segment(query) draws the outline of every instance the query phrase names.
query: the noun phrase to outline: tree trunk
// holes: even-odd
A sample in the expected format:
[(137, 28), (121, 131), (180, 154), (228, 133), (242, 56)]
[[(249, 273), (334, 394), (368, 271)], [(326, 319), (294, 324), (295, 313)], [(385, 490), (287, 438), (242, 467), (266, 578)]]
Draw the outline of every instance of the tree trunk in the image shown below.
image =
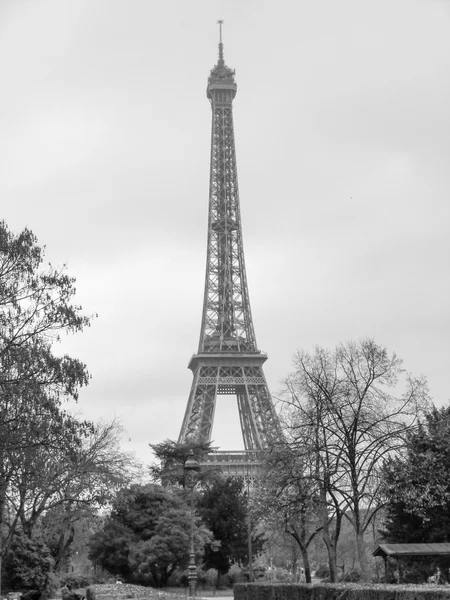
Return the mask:
[(285, 531), (291, 535), (299, 545), (303, 563), (306, 583), (311, 583), (311, 572), (308, 551), (308, 545), (306, 542), (306, 519), (305, 522), (302, 522), (300, 530), (301, 531), (300, 535), (293, 525), (291, 530), (286, 527)]
[(304, 568), (305, 582), (307, 583), (311, 583), (311, 570), (310, 566), (309, 557), (306, 547), (304, 550), (301, 546), (302, 561), (303, 561)]
[(333, 583), (337, 581), (337, 558), (336, 545), (335, 541), (330, 533), (330, 522), (327, 509), (326, 494), (325, 486), (320, 485), (320, 497), (322, 508), (323, 539), (327, 549), (330, 575), (330, 579)]
[(353, 501), (352, 522), (355, 532), (356, 544), (361, 575), (361, 579), (364, 581), (368, 581), (369, 577), (369, 570), (367, 557), (364, 542), (364, 530), (361, 522), (361, 518), (358, 501), (355, 494)]
[(3, 527), (5, 510), (5, 506), (6, 490), (5, 486), (0, 485), (0, 598), (2, 598), (2, 559), (4, 550), (3, 545)]
[(57, 555), (55, 559), (54, 570), (59, 571), (63, 565), (65, 560), (67, 557), (69, 549), (74, 539), (75, 533), (75, 529), (73, 524), (68, 525), (69, 535), (67, 540), (65, 534), (65, 529), (64, 524), (59, 538)]
[(364, 533), (357, 522), (356, 538), (356, 542), (361, 573), (361, 577), (363, 581), (368, 581), (369, 575), (368, 563), (364, 541)]
[(0, 501), (0, 598), (2, 598), (2, 555), (3, 551), (2, 538), (2, 531), (3, 519), (2, 517), (3, 509)]
[(324, 526), (323, 534), (323, 538), (327, 549), (328, 555), (328, 559), (330, 575), (330, 581), (333, 583), (337, 582), (338, 577), (337, 568), (337, 554), (335, 545), (329, 533), (329, 528)]
[(336, 575), (337, 569), (336, 562), (336, 557), (332, 541), (329, 533), (329, 529), (328, 525), (324, 525), (323, 530), (323, 539), (327, 550), (328, 556), (328, 561), (330, 574), (330, 578), (331, 582), (336, 582)]
[(306, 583), (311, 583), (311, 571), (310, 567), (308, 551), (307, 534), (307, 525), (306, 504), (304, 503), (302, 508), (300, 520), (300, 534), (302, 542), (300, 547), (304, 569), (305, 579)]

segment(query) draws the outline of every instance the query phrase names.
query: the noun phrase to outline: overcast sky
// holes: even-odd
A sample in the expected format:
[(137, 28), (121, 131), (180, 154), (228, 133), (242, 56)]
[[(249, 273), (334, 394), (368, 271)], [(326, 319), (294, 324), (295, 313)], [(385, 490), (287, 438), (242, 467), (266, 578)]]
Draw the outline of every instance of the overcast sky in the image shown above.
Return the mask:
[[(64, 338), (62, 349), (87, 362), (93, 382), (80, 395), (78, 410), (87, 418), (120, 419), (128, 434), (123, 445), (148, 463), (151, 458), (147, 443), (178, 438), (192, 379), (186, 365), (198, 346), (206, 256), (211, 110), (205, 94), (209, 71), (217, 61), (218, 19), (224, 19), (225, 63), (236, 69), (235, 130), (246, 264), (257, 343), (269, 356), (264, 372), (275, 397), (292, 366), (293, 352), (370, 336), (402, 357), (407, 371), (427, 375), (434, 404), (441, 406), (450, 399), (450, 0), (0, 0), (0, 214), (15, 233), (28, 225), (47, 248), (47, 259), (56, 265), (65, 263), (77, 282), (77, 299), (88, 313), (99, 313), (91, 328), (73, 338)], [(212, 437), (224, 449), (242, 448), (236, 407), (220, 398)]]

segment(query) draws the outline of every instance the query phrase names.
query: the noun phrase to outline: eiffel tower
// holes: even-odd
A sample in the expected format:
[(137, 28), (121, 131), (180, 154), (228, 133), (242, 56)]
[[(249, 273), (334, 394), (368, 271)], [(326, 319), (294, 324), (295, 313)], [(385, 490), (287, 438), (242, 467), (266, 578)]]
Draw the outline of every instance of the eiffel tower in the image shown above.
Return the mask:
[(188, 367), (193, 373), (193, 381), (178, 443), (209, 442), (211, 438), (217, 395), (236, 396), (245, 451), (216, 452), (207, 456), (206, 463), (213, 463), (229, 476), (257, 476), (261, 463), (262, 453), (272, 441), (281, 437), (280, 425), (269, 392), (263, 370), (267, 355), (258, 350), (251, 313), (244, 258), (233, 123), (232, 103), (236, 94), (235, 71), (225, 65), (222, 38), (222, 21), (219, 21), (220, 34), (218, 62), (210, 72), (206, 93), (212, 107), (212, 125), (207, 258), (203, 310), (198, 351), (190, 360)]

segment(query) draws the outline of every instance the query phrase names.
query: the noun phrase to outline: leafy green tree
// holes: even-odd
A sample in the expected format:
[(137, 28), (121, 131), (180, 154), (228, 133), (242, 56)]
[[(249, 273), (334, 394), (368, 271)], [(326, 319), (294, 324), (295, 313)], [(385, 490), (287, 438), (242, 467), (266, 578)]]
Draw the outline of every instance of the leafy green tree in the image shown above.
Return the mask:
[[(433, 408), (419, 427), (418, 431), (409, 435), (405, 452), (389, 461), (384, 470), (386, 500), (385, 517), (379, 532), (383, 541), (393, 543), (429, 543), (450, 541), (450, 490), (449, 465), (450, 454), (448, 440), (444, 437), (449, 435), (449, 408), (438, 409)], [(450, 560), (446, 557), (442, 558), (429, 557), (423, 558), (416, 557), (412, 560), (407, 558), (402, 561), (402, 581), (418, 583), (426, 581), (439, 567), (444, 580), (449, 581)]]
[(144, 583), (160, 585), (165, 585), (169, 577), (174, 571), (176, 566), (186, 566), (186, 552), (189, 542), (189, 528), (190, 524), (186, 511), (181, 511), (177, 508), (172, 508), (159, 517), (155, 525), (154, 535), (150, 539), (140, 540), (136, 546), (131, 549), (130, 560), (131, 568), (139, 575), (139, 579)]
[[(106, 519), (104, 527), (91, 538), (89, 556), (91, 560), (114, 575), (119, 574), (127, 581), (149, 585), (164, 586), (177, 567), (186, 568), (189, 558), (191, 518), (190, 509), (180, 496), (154, 484), (149, 484), (144, 486), (134, 485), (119, 492), (113, 503), (110, 516)], [(198, 561), (202, 557), (205, 544), (213, 541), (212, 534), (196, 519), (194, 543)]]
[(132, 531), (133, 530), (113, 515), (107, 517), (103, 529), (95, 533), (89, 541), (89, 558), (94, 564), (98, 565), (113, 575), (120, 575), (126, 582), (132, 582), (139, 579), (134, 576), (133, 569), (130, 563), (129, 559), (131, 548), (139, 542), (139, 536)]
[[(210, 545), (205, 548), (205, 557), (204, 561), (206, 569), (215, 568), (222, 574), (227, 573), (232, 563), (248, 563), (248, 543), (249, 529), (248, 510), (249, 506), (248, 497), (244, 489), (244, 483), (242, 479), (228, 478), (220, 478), (205, 486), (197, 501), (197, 511), (203, 521), (212, 532), (215, 539), (221, 543), (219, 548)], [(254, 556), (261, 551), (263, 541), (262, 535), (252, 532), (252, 545)]]
[[(186, 473), (184, 469), (184, 465), (188, 457), (191, 450), (194, 452), (194, 457), (200, 463), (204, 455), (215, 451), (210, 442), (200, 443), (185, 443), (181, 444), (169, 439), (167, 439), (160, 443), (150, 445), (156, 460), (149, 468), (151, 478), (154, 483), (159, 483), (167, 487), (184, 489), (190, 487), (190, 483), (186, 481)], [(217, 471), (213, 469), (202, 468), (201, 472), (197, 475), (197, 482), (199, 483), (217, 475)]]
[[(426, 543), (450, 541), (450, 405), (439, 409), (435, 407), (428, 411), (416, 430), (408, 433), (406, 446), (401, 455), (391, 458), (387, 463), (384, 470), (386, 501), (386, 513), (381, 533), (384, 541), (395, 543)], [(435, 561), (425, 560), (414, 560), (415, 570), (425, 578), (435, 569)], [(438, 563), (443, 573), (448, 573), (450, 563), (449, 559), (441, 559)]]
[[(19, 395), (30, 390), (34, 393), (39, 390), (55, 403), (65, 396), (77, 399), (79, 387), (88, 383), (89, 376), (83, 363), (66, 355), (58, 356), (52, 352), (52, 345), (63, 332), (78, 332), (90, 324), (90, 318), (82, 314), (81, 307), (72, 303), (75, 292), (75, 279), (67, 275), (64, 268), (58, 269), (49, 266), (43, 270), (44, 249), (37, 245), (37, 239), (30, 230), (25, 229), (17, 235), (10, 232), (5, 222), (0, 220), (0, 386), (3, 394)], [(4, 448), (23, 445), (12, 430), (4, 429), (2, 438)], [(17, 423), (18, 417), (13, 413), (8, 421)]]
[[(79, 332), (89, 325), (91, 319), (83, 314), (80, 307), (72, 302), (75, 292), (75, 280), (67, 275), (64, 268), (43, 267), (44, 251), (37, 243), (37, 239), (30, 230), (26, 229), (16, 235), (9, 230), (5, 222), (0, 221), (0, 477), (0, 532), (4, 533), (4, 518), (8, 490), (17, 471), (39, 446), (52, 447), (61, 440), (61, 434), (67, 439), (68, 432), (73, 426), (75, 436), (79, 433), (79, 425), (61, 409), (61, 402), (67, 398), (77, 399), (79, 388), (88, 383), (89, 375), (85, 365), (80, 361), (67, 355), (58, 355), (53, 352), (53, 344), (58, 341), (60, 333)], [(8, 526), (6, 544), (0, 535), (0, 564), (14, 533), (15, 519)], [(53, 421), (55, 428), (46, 427), (49, 419)]]

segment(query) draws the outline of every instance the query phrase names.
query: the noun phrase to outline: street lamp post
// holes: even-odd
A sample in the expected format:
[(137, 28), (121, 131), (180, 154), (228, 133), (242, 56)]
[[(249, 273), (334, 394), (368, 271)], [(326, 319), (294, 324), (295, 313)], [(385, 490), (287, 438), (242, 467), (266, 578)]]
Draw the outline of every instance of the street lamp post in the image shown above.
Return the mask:
[[(190, 557), (188, 570), (189, 592), (190, 597), (195, 598), (196, 594), (197, 572), (195, 556), (194, 535), (194, 496), (195, 480), (193, 476), (191, 491), (191, 509), (190, 514), (191, 520), (190, 543)], [(198, 462), (195, 458), (193, 450), (191, 449), (184, 465), (184, 470), (186, 475), (199, 473), (200, 466)]]
[(253, 567), (252, 544), (252, 528), (250, 510), (250, 485), (251, 481), (250, 478), (250, 473), (248, 463), (246, 467), (245, 481), (247, 485), (247, 524), (248, 546), (248, 570), (249, 582), (252, 583), (253, 581)]

